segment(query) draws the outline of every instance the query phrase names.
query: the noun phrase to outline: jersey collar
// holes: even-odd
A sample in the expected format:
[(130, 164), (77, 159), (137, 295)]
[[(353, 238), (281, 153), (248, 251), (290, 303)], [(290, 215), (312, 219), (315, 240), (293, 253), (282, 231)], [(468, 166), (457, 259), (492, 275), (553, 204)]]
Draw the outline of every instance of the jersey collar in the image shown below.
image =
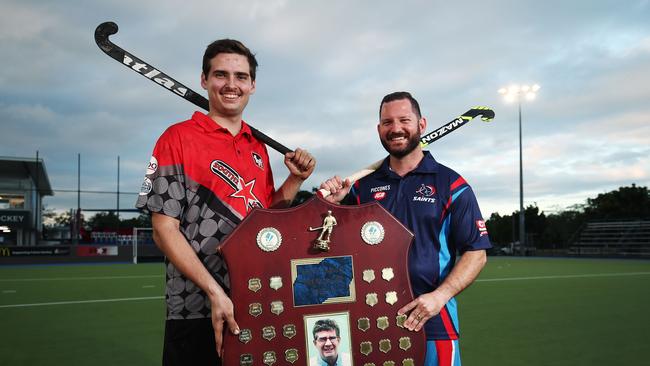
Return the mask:
[(423, 159), (421, 161), (416, 168), (410, 173), (421, 173), (425, 174), (430, 173), (436, 173), (438, 170), (438, 164), (429, 151), (423, 151), (424, 155)]
[[(229, 135), (231, 134), (226, 128), (222, 127), (208, 116), (201, 112), (196, 111), (191, 118), (198, 123), (200, 127), (204, 129), (207, 132), (212, 132), (225, 133)], [(242, 119), (242, 125), (240, 131), (237, 135), (248, 136), (246, 137), (252, 136), (252, 132), (249, 126)]]
[[(430, 151), (423, 151), (424, 156), (416, 168), (407, 174), (421, 174), (436, 173), (438, 170), (438, 164), (437, 162), (430, 153)], [(389, 156), (383, 162), (378, 171), (381, 174), (388, 176), (394, 176), (398, 177), (397, 174), (392, 171), (389, 166)]]

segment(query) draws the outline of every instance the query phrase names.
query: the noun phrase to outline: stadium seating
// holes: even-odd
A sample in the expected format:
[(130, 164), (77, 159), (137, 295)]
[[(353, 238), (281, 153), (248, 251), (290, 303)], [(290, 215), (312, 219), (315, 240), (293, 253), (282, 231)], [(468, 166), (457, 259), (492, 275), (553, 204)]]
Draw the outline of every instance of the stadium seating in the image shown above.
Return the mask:
[(632, 221), (609, 221), (589, 222), (585, 224), (570, 248), (570, 253), (578, 255), (599, 256), (650, 257), (650, 221), (640, 220)]

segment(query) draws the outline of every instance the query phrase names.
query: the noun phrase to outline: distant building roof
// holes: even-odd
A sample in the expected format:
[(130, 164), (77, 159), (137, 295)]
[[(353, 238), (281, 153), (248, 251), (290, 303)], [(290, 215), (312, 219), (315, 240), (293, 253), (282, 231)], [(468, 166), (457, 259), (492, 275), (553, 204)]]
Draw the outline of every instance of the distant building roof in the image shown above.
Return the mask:
[(43, 196), (49, 195), (50, 196), (54, 195), (50, 184), (48, 175), (46, 171), (44, 163), (42, 159), (31, 158), (11, 157), (0, 157), (0, 178), (14, 178), (18, 179), (23, 178), (31, 178), (35, 183), (40, 194)]

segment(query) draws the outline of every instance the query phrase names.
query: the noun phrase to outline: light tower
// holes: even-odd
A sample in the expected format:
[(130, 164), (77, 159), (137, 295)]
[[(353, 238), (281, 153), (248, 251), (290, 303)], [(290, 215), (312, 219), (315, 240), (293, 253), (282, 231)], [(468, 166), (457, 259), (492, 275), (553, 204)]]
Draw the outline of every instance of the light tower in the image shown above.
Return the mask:
[(515, 84), (507, 87), (500, 88), (498, 92), (504, 96), (505, 101), (510, 103), (516, 101), (518, 105), (519, 140), (519, 169), (520, 201), (519, 224), (519, 241), (522, 254), (525, 255), (526, 244), (525, 227), (525, 221), (523, 199), (524, 194), (523, 187), (523, 171), (522, 136), (522, 112), (521, 105), (522, 97), (529, 101), (534, 100), (537, 92), (540, 88), (539, 84), (527, 85), (517, 85)]

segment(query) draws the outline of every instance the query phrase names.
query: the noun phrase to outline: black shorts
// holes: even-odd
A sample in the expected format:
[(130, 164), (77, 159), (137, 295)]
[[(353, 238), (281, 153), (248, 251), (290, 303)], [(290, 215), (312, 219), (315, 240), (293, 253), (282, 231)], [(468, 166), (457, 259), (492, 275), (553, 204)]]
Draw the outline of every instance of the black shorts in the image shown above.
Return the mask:
[(221, 366), (221, 361), (217, 354), (214, 333), (210, 317), (201, 319), (181, 320), (167, 320), (165, 326), (165, 331), (163, 355), (163, 366), (182, 366), (186, 365), (199, 366)]

